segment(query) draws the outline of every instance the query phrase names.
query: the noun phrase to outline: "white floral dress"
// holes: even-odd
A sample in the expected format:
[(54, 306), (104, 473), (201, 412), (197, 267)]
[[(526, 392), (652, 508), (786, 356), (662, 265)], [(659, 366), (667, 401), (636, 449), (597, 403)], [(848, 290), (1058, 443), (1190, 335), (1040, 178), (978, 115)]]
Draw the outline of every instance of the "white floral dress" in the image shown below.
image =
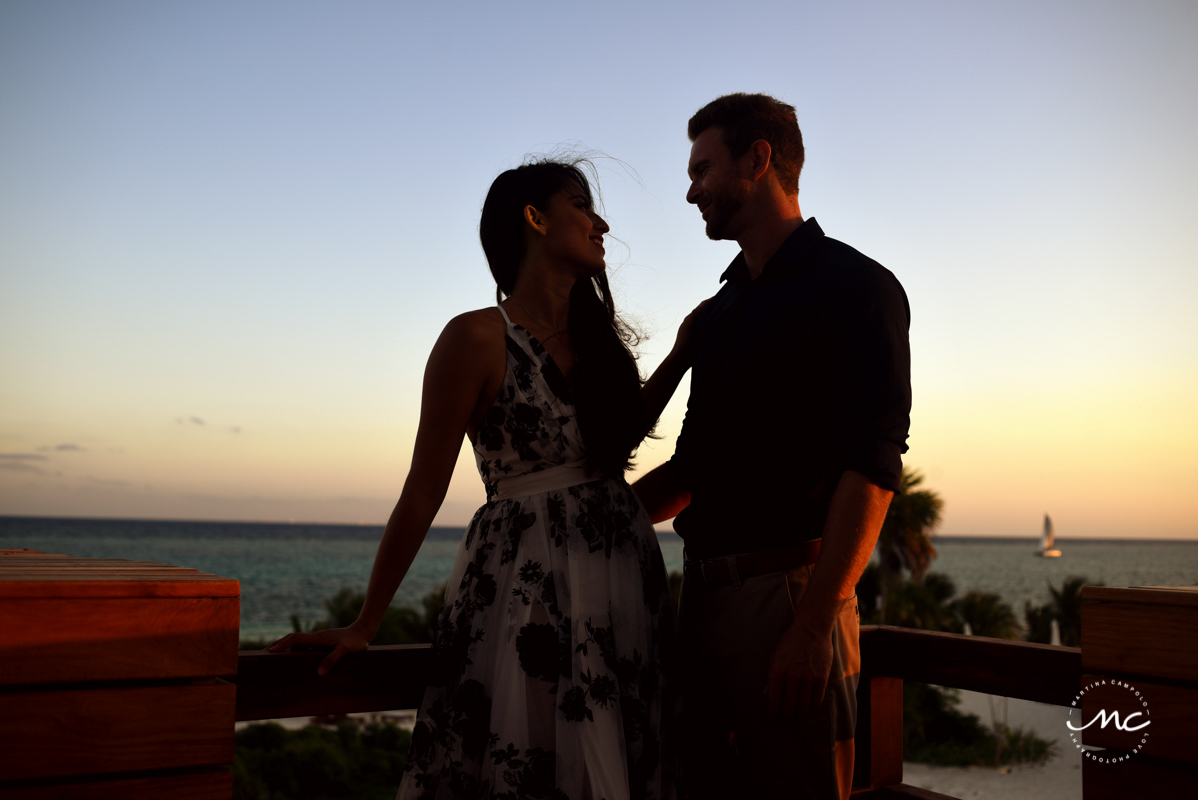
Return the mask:
[(662, 748), (673, 704), (667, 679), (674, 635), (674, 614), (660, 550), (646, 512), (623, 477), (594, 480), (586, 471), (584, 449), (565, 379), (539, 341), (506, 318), (507, 369), (503, 385), (472, 445), (489, 499), (472, 520), (455, 559), (433, 647), (433, 671), (415, 727), (399, 798), (606, 800), (657, 800), (671, 794), (672, 760)]

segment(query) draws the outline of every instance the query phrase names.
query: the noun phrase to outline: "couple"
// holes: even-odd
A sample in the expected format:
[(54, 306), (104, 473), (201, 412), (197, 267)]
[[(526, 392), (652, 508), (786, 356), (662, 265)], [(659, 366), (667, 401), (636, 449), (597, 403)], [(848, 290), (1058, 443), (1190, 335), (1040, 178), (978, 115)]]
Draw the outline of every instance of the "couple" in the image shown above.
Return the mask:
[[(796, 189), (804, 151), (793, 108), (763, 94), (718, 97), (690, 119), (689, 202), (699, 206), (711, 239), (735, 239), (743, 249), (722, 276), (723, 288), (682, 322), (674, 349), (644, 383), (603, 275), (605, 222), (595, 213), (588, 178), (573, 164), (534, 162), (503, 173), (493, 182), (482, 211), (479, 235), (502, 302), (452, 319), (429, 356), (412, 468), (380, 544), (361, 616), (349, 628), (288, 636), (271, 647), (334, 645), (321, 674), (344, 655), (366, 648), (444, 498), (463, 434), (469, 435), (488, 497), (467, 530), (451, 574), (433, 648), (434, 665), (411, 745), (400, 798), (539, 798), (597, 800), (625, 798), (848, 797), (852, 774), (856, 679), (859, 661), (855, 584), (870, 555), (902, 466), (910, 403), (907, 303), (894, 275), (801, 217)], [(688, 368), (693, 371), (688, 411), (673, 459), (630, 487), (621, 476)], [(675, 517), (686, 551), (681, 629), (678, 633), (653, 523)]]

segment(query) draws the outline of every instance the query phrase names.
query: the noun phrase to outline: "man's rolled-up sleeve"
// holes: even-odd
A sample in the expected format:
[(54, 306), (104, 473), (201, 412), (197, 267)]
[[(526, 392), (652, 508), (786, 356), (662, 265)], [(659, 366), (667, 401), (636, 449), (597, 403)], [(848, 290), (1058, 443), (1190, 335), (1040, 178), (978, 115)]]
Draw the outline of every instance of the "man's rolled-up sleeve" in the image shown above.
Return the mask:
[(910, 379), (909, 304), (902, 286), (890, 272), (879, 267), (845, 318), (849, 325), (843, 340), (848, 346), (842, 356), (844, 397), (842, 401), (845, 446), (842, 469), (858, 471), (878, 487), (898, 492), (902, 467), (902, 454), (907, 451), (912, 396)]

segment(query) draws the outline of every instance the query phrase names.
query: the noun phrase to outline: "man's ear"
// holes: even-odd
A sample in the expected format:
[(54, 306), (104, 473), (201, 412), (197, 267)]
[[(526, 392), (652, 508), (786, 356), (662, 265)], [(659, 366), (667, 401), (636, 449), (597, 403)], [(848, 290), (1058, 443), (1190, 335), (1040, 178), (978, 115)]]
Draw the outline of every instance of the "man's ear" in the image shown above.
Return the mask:
[(530, 204), (525, 206), (523, 211), (525, 220), (533, 230), (542, 235), (546, 234), (547, 228), (547, 222), (543, 214)]
[(771, 165), (772, 149), (768, 142), (762, 138), (752, 143), (743, 158), (753, 181), (762, 179)]

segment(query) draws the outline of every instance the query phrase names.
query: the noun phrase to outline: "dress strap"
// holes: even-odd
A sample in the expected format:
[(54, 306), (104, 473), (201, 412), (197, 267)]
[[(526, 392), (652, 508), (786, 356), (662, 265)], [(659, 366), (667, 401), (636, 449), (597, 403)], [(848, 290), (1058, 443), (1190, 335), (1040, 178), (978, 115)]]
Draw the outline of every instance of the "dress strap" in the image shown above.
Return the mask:
[(507, 325), (511, 325), (513, 324), (505, 309), (501, 305), (497, 305), (497, 307), (504, 319)]

